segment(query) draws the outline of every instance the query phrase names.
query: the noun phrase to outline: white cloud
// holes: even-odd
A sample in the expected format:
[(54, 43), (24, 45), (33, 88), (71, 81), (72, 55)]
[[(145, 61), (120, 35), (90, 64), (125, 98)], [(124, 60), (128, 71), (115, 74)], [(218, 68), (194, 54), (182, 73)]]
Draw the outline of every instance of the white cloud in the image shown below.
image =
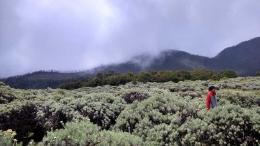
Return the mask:
[(161, 1), (157, 0), (127, 1), (116, 0), (112, 1), (101, 0), (91, 1), (80, 0), (78, 1), (60, 0), (56, 1), (48, 0), (43, 0), (33, 1), (29, 0), (19, 1), (0, 1), (0, 77), (3, 77), (40, 70), (47, 70), (51, 69), (60, 70), (67, 70), (88, 69), (103, 64), (126, 61), (136, 55), (143, 53), (148, 53), (155, 55), (160, 51), (167, 49), (177, 49), (196, 54), (212, 57), (226, 47), (231, 46), (260, 35), (260, 20), (259, 16), (260, 12), (260, 4), (259, 0), (246, 1), (242, 0), (232, 1), (210, 1), (206, 0), (198, 1), (169, 0)]

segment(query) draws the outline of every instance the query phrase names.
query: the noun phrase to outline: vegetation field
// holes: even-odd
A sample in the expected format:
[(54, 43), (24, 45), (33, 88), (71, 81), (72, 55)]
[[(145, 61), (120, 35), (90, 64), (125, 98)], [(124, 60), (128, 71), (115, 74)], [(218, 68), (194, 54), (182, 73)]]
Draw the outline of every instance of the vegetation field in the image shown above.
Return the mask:
[[(111, 145), (130, 146), (155, 145), (155, 146), (178, 145), (260, 145), (260, 77), (237, 77), (218, 81), (208, 80), (187, 81), (158, 83), (153, 82), (141, 83), (140, 82), (134, 83), (130, 82), (124, 85), (114, 86), (107, 85), (94, 87), (85, 87), (73, 90), (57, 89), (24, 90), (11, 88), (0, 82), (0, 145), (26, 145), (49, 146), (72, 146), (99, 145), (104, 146)], [(208, 110), (205, 107), (205, 98), (210, 85), (216, 86), (218, 107)]]

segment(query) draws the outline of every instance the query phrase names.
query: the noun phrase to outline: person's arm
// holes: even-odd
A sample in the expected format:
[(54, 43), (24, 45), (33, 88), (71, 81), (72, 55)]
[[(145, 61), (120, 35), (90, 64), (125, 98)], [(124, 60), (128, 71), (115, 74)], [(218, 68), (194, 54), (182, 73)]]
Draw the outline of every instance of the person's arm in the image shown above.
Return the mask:
[(210, 100), (211, 94), (207, 94), (206, 101), (206, 107), (209, 111), (210, 107)]

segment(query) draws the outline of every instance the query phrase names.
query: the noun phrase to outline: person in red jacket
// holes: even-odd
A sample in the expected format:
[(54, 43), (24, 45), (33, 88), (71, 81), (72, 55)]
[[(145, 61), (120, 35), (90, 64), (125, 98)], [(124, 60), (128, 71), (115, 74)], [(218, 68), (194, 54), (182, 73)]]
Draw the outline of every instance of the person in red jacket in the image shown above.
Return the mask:
[(206, 107), (209, 111), (210, 108), (213, 108), (217, 106), (217, 101), (215, 95), (216, 97), (215, 86), (210, 86), (208, 90), (209, 90), (209, 91), (206, 98)]

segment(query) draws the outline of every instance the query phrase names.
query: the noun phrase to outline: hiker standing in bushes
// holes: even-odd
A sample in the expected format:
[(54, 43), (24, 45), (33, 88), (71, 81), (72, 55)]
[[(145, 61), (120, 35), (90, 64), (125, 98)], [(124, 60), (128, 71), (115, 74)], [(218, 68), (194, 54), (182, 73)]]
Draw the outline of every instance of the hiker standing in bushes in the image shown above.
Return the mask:
[(210, 108), (213, 108), (217, 106), (217, 101), (215, 96), (216, 94), (215, 90), (215, 86), (210, 86), (208, 90), (209, 90), (209, 91), (206, 98), (206, 107), (209, 111)]

